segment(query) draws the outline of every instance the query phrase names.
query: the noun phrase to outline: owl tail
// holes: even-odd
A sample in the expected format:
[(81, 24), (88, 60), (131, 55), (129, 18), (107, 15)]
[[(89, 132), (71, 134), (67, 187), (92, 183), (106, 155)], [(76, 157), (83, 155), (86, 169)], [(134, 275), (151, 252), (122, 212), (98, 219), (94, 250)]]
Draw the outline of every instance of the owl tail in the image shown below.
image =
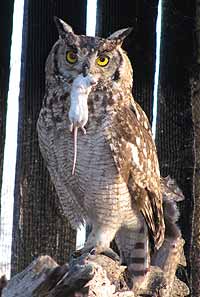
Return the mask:
[(139, 281), (143, 280), (149, 270), (150, 264), (150, 253), (149, 248), (148, 231), (145, 225), (138, 231), (123, 227), (119, 234), (117, 234), (116, 240), (118, 247), (120, 251), (122, 263), (128, 267), (126, 272), (127, 276), (127, 282), (130, 288), (132, 288), (134, 284)]
[(137, 235), (137, 239), (133, 238), (132, 241), (130, 237), (130, 243), (133, 247), (130, 253), (124, 253), (126, 254), (126, 258), (128, 269), (129, 274), (136, 282), (138, 277), (144, 277), (148, 271), (149, 270), (150, 262), (149, 246), (148, 233), (146, 229), (143, 226)]

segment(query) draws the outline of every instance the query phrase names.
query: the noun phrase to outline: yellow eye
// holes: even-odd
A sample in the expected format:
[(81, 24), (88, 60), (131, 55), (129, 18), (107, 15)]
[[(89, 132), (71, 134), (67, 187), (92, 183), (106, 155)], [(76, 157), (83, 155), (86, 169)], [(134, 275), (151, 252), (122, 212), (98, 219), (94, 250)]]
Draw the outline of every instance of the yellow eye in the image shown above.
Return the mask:
[(70, 50), (66, 52), (66, 58), (67, 62), (71, 63), (72, 64), (76, 63), (78, 58), (76, 53), (72, 50)]
[(109, 57), (105, 55), (100, 55), (96, 60), (96, 61), (98, 65), (103, 67), (107, 65), (109, 62)]

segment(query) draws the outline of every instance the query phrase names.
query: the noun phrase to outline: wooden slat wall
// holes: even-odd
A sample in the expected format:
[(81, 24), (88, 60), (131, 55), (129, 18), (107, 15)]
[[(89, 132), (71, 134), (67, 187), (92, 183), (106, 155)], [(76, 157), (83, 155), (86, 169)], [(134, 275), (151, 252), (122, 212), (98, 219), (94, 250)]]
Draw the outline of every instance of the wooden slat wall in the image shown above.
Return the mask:
[(133, 26), (133, 32), (124, 44), (125, 51), (126, 49), (133, 65), (134, 77), (134, 83), (133, 91), (136, 102), (139, 102), (147, 114), (151, 122), (152, 120), (153, 92), (155, 65), (156, 32), (156, 24), (158, 4), (158, 0), (149, 1), (143, 0), (129, 0), (125, 1), (117, 0), (98, 0), (98, 11), (97, 34), (98, 35), (106, 37), (116, 30), (126, 27)]
[(70, 227), (66, 219), (62, 217), (58, 208), (57, 197), (39, 150), (36, 129), (36, 123), (41, 106), (44, 93), (44, 74), (45, 60), (53, 44), (58, 38), (58, 34), (52, 17), (55, 15), (63, 19), (73, 26), (76, 33), (85, 34), (86, 22), (86, 0), (80, 0), (68, 1), (62, 0), (56, 1), (42, 0), (25, 0), (25, 13), (23, 39), (22, 70), (21, 77), (21, 89), (19, 113), (19, 128), (15, 193), (13, 243), (12, 268), (12, 275), (22, 270), (37, 256), (43, 254), (47, 254), (51, 256), (59, 263), (63, 263), (67, 261), (71, 252), (75, 247), (75, 240), (76, 234)]
[(194, 0), (177, 1), (169, 0), (163, 0), (163, 12), (161, 54), (160, 74), (159, 95), (157, 134), (156, 139), (162, 176), (169, 175), (176, 179), (185, 196), (185, 201), (179, 204), (181, 214), (179, 222), (186, 243), (185, 248), (187, 259), (189, 265), (189, 252), (191, 237), (191, 224), (193, 204), (193, 173), (194, 167), (193, 144), (193, 128), (191, 108), (190, 79), (190, 72), (194, 53), (193, 49), (195, 4)]
[[(0, 26), (1, 30), (0, 37), (0, 90), (0, 194), (1, 192), (2, 179), (3, 167), (4, 149), (5, 139), (6, 120), (7, 104), (7, 96), (9, 80), (9, 75), (10, 71), (9, 67), (10, 61), (10, 54), (11, 40), (12, 26), (13, 8), (14, 0), (5, 1), (1, 4), (0, 15)], [(1, 197), (0, 199), (0, 214), (1, 212)]]
[[(195, 158), (194, 179), (193, 183), (194, 195), (194, 210), (193, 214), (191, 242), (192, 242), (190, 254), (191, 256), (191, 278), (190, 276), (191, 284), (191, 288), (192, 294), (191, 292), (192, 297), (200, 297), (200, 280), (199, 282), (200, 274), (200, 79), (199, 75), (200, 71), (200, 64), (195, 63), (193, 68), (193, 72), (191, 82), (192, 109), (194, 128), (194, 136), (195, 140), (194, 142)], [(200, 20), (200, 5), (197, 9), (198, 23)], [(200, 52), (199, 43), (197, 49), (198, 54), (197, 58), (200, 58), (199, 54)], [(200, 40), (199, 37), (199, 31), (196, 31), (198, 40), (198, 44)]]

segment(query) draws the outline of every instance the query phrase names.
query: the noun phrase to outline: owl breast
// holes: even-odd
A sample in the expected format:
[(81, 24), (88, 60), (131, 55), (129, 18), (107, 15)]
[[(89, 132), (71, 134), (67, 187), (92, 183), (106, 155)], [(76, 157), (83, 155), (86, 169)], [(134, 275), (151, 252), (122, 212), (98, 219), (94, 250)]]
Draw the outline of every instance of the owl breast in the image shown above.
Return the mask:
[[(80, 208), (78, 214), (82, 213), (85, 220), (91, 222), (95, 221), (96, 223), (108, 225), (112, 224), (120, 226), (124, 221), (133, 221), (134, 226), (140, 223), (135, 215), (136, 209), (134, 209), (130, 194), (126, 183), (118, 172), (113, 159), (110, 147), (106, 140), (105, 134), (110, 119), (106, 118), (100, 120), (100, 111), (96, 122), (89, 118), (86, 136), (79, 128), (77, 142), (77, 157), (75, 173), (73, 176), (72, 172), (74, 153), (74, 143), (73, 134), (70, 132), (67, 120), (63, 118), (62, 122), (55, 125), (52, 112), (46, 113), (46, 121), (40, 117), (38, 124), (39, 139), (42, 144), (42, 148), (46, 142), (46, 152), (43, 152), (44, 159), (47, 159), (47, 164), (53, 181), (59, 196), (64, 213), (66, 204), (66, 214), (69, 218), (69, 205), (67, 205), (66, 196), (61, 193), (61, 187), (65, 187), (66, 191), (70, 190), (73, 196), (74, 201)], [(51, 128), (47, 129), (45, 126), (45, 121), (50, 123)]]

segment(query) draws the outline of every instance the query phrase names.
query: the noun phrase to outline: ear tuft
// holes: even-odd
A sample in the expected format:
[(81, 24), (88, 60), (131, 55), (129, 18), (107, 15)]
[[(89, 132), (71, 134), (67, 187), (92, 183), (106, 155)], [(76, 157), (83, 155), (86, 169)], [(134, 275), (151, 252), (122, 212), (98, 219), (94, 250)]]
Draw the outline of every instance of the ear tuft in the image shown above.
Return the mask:
[(132, 32), (133, 28), (134, 27), (129, 27), (127, 28), (121, 29), (117, 31), (116, 31), (109, 36), (108, 39), (117, 39), (122, 42), (123, 42), (124, 39)]
[(59, 18), (55, 16), (54, 15), (54, 20), (57, 28), (58, 30), (59, 35), (61, 38), (65, 38), (66, 36), (66, 34), (72, 33), (72, 34), (74, 33), (72, 27)]

